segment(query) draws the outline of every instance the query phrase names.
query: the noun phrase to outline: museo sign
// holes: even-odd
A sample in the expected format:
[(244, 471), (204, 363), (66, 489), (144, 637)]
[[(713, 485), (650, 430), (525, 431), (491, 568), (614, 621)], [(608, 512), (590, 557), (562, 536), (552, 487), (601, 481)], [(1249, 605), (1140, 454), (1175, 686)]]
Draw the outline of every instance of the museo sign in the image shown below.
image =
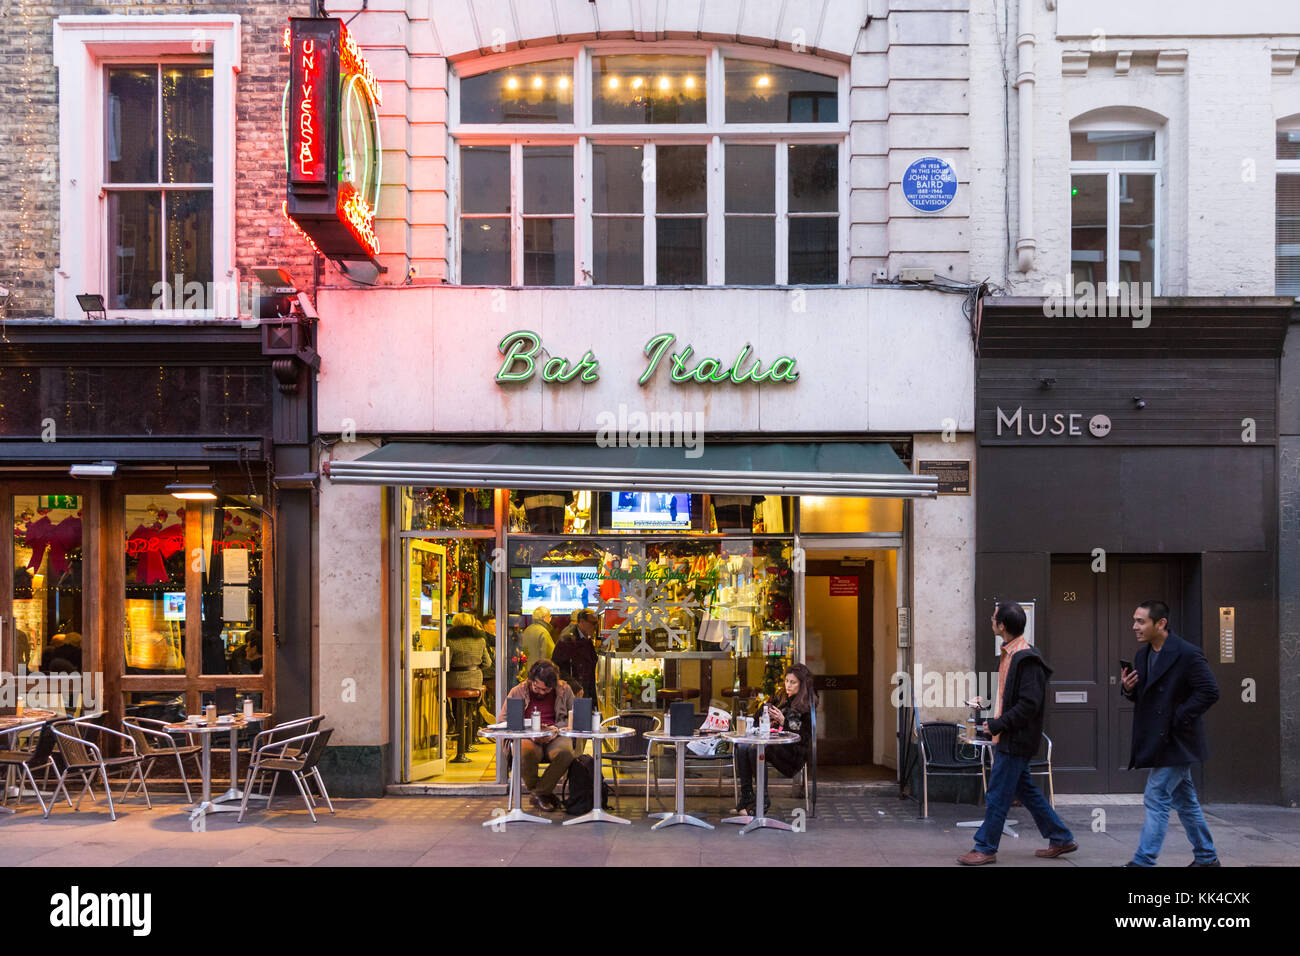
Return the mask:
[[(1032, 436), (1050, 435), (1055, 436), (1083, 436), (1082, 413), (1058, 412), (1050, 415), (1045, 411), (1037, 414), (1039, 420), (1035, 422), (1035, 412), (1026, 413), (1020, 405), (1009, 415), (999, 406), (995, 407), (996, 422), (996, 435), (1002, 437), (1005, 428), (1008, 434), (1013, 433), (1019, 438), (1027, 431)], [(1106, 438), (1112, 431), (1112, 422), (1106, 414), (1095, 414), (1087, 421), (1088, 433), (1097, 438)]]

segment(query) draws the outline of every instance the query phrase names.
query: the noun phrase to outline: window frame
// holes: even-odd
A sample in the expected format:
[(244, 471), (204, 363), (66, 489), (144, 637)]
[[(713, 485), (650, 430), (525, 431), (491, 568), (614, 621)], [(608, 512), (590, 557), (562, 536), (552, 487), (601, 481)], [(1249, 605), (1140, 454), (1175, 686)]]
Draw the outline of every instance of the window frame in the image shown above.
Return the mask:
[[(1285, 296), (1293, 294), (1279, 291), (1280, 279), (1276, 271), (1276, 263), (1279, 257), (1279, 248), (1276, 236), (1279, 212), (1277, 199), (1278, 193), (1277, 187), (1282, 176), (1294, 176), (1300, 181), (1300, 158), (1292, 159), (1277, 158), (1275, 145), (1275, 186), (1274, 225), (1275, 229), (1274, 248), (1275, 271), (1274, 284), (1275, 294)], [(1300, 134), (1300, 114), (1279, 121), (1276, 126), (1276, 134), (1295, 132)], [(1300, 299), (1300, 294), (1294, 294), (1297, 299)]]
[[(1071, 184), (1075, 175), (1106, 175), (1107, 186), (1106, 284), (1108, 291), (1119, 288), (1121, 212), (1120, 176), (1125, 175), (1153, 175), (1153, 222), (1152, 295), (1161, 295), (1164, 233), (1164, 145), (1162, 131), (1147, 123), (1115, 120), (1071, 124), (1068, 134), (1095, 132), (1140, 132), (1153, 134), (1153, 160), (1112, 161), (1074, 160), (1072, 152), (1068, 167)], [(1070, 231), (1071, 239), (1069, 262), (1073, 264), (1073, 220)]]
[[(201, 310), (106, 309), (107, 316), (118, 319), (191, 320), (238, 318), (238, 277), (235, 248), (236, 77), (241, 67), (240, 15), (59, 16), (54, 23), (54, 57), (59, 87), (60, 262), (55, 274), (55, 317), (78, 321), (86, 318), (75, 299), (79, 293), (101, 294), (109, 306), (108, 178), (106, 163), (107, 67), (201, 61), (213, 70), (212, 280), (215, 296), (210, 308)], [(185, 184), (167, 184), (157, 189), (175, 189)]]
[[(592, 145), (639, 145), (645, 149), (645, 159), (653, 161), (657, 145), (705, 145), (707, 149), (706, 260), (703, 286), (725, 286), (725, 146), (730, 145), (763, 145), (777, 149), (775, 191), (777, 212), (774, 284), (765, 288), (785, 286), (789, 274), (786, 158), (788, 145), (834, 145), (838, 151), (836, 285), (845, 282), (849, 272), (849, 68), (804, 54), (724, 44), (669, 41), (648, 46), (619, 40), (520, 49), (458, 66), (449, 85), (449, 177), (454, 186), (448, 190), (451, 281), (459, 283), (462, 270), (460, 146), (507, 145), (511, 147), (511, 286), (523, 286), (522, 209), (522, 146), (571, 144), (574, 148), (574, 286), (594, 286), (593, 261)], [(592, 119), (592, 60), (593, 56), (632, 54), (701, 56), (705, 57), (706, 124), (593, 124)], [(460, 122), (460, 79), (532, 62), (568, 58), (573, 60), (573, 124), (468, 124)], [(725, 59), (757, 60), (836, 77), (838, 102), (836, 123), (725, 123)], [(643, 181), (643, 283), (632, 288), (657, 287), (655, 183)]]

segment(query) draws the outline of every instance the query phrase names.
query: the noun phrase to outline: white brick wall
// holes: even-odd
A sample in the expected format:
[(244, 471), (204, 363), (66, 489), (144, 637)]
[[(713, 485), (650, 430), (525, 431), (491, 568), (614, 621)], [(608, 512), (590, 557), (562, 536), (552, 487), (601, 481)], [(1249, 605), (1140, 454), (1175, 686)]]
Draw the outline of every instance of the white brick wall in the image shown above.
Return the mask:
[[(1275, 133), (1278, 120), (1300, 112), (1300, 73), (1292, 67), (1276, 73), (1274, 51), (1300, 49), (1300, 6), (1273, 3), (1266, 17), (1252, 1), (1225, 21), (1223, 5), (1201, 0), (1184, 0), (1159, 20), (1158, 37), (1142, 4), (1061, 0), (1054, 12), (1035, 2), (1032, 30), (1036, 37), (1033, 141), (1036, 260), (1030, 273), (1016, 272), (1014, 247), (1018, 237), (1018, 103), (1016, 90), (1006, 93), (998, 34), (1005, 45), (1007, 78), (1014, 84), (1016, 73), (1017, 4), (998, 0), (973, 0), (970, 21), (971, 126), (982, 133), (972, 140), (972, 216), (979, 225), (971, 249), (972, 273), (990, 275), (1017, 295), (1042, 295), (1049, 283), (1061, 283), (1068, 272), (1070, 255), (1069, 122), (1089, 110), (1134, 106), (1163, 116), (1164, 192), (1161, 292), (1168, 295), (1271, 295), (1274, 289)], [(1086, 67), (1081, 75), (1062, 75), (1062, 57), (1071, 50)], [(1207, 36), (1208, 24), (1227, 23), (1255, 35)], [(1010, 153), (1004, 158), (1003, 121), (1009, 105)], [(1267, 29), (1293, 31), (1272, 36), (1257, 35)], [(1172, 51), (1186, 51), (1182, 67)]]

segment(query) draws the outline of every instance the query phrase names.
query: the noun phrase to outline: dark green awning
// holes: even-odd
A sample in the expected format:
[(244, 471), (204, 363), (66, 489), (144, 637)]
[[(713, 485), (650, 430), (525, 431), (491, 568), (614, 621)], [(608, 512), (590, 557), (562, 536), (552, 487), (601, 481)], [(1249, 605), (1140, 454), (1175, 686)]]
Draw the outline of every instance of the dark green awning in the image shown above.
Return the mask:
[(672, 447), (602, 447), (596, 444), (491, 443), (485, 444), (393, 441), (355, 461), (326, 461), (322, 470), (334, 483), (485, 488), (732, 493), (886, 497), (936, 497), (937, 478), (911, 473), (888, 444), (864, 442), (705, 443), (695, 450)]

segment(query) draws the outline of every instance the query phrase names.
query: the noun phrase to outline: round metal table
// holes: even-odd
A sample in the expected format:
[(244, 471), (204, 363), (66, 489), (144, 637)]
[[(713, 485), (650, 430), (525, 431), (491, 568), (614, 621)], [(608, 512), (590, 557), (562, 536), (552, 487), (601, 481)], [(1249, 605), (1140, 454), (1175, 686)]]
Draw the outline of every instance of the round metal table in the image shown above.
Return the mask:
[[(202, 797), (200, 802), (188, 808), (191, 821), (211, 813), (240, 811), (240, 805), (224, 805), (232, 801), (241, 802), (245, 795), (238, 787), (238, 732), (253, 723), (262, 723), (270, 714), (255, 714), (247, 719), (241, 714), (229, 721), (212, 723), (183, 721), (164, 725), (169, 733), (199, 734), (201, 738)], [(231, 769), (230, 788), (224, 793), (214, 798), (211, 794), (211, 738), (215, 733), (230, 733), (230, 761)], [(250, 794), (250, 798), (268, 799), (260, 795)]]
[(799, 734), (786, 731), (774, 731), (765, 736), (755, 733), (744, 733), (732, 731), (723, 733), (723, 738), (731, 742), (733, 747), (733, 761), (735, 747), (742, 744), (755, 746), (757, 750), (757, 790), (756, 817), (746, 814), (725, 818), (722, 822), (743, 825), (740, 834), (744, 835), (756, 829), (765, 828), (792, 831), (793, 827), (783, 821), (764, 816), (766, 764), (765, 750), (767, 745), (785, 745), (798, 743), (801, 739)]
[(483, 822), (482, 826), (492, 826), (515, 822), (533, 822), (549, 824), (551, 819), (526, 813), (522, 809), (522, 740), (547, 738), (556, 733), (555, 729), (512, 731), (501, 728), (484, 728), (479, 731), (479, 735), (486, 738), (514, 743), (514, 751), (510, 777), (509, 803), (506, 814), (493, 817)]
[(602, 741), (610, 739), (622, 739), (633, 735), (637, 732), (632, 728), (617, 726), (611, 726), (592, 731), (561, 730), (559, 734), (567, 738), (593, 741), (593, 809), (587, 813), (563, 822), (562, 826), (600, 822), (605, 822), (629, 825), (631, 821), (607, 812), (602, 807)]
[(714, 829), (713, 825), (685, 813), (685, 749), (687, 744), (693, 741), (716, 739), (720, 734), (716, 732), (699, 731), (691, 735), (682, 736), (667, 734), (659, 731), (645, 733), (645, 739), (658, 743), (673, 743), (675, 749), (676, 771), (675, 812), (650, 813), (650, 817), (660, 819), (651, 829), (657, 830), (678, 824), (687, 824), (708, 829)]

